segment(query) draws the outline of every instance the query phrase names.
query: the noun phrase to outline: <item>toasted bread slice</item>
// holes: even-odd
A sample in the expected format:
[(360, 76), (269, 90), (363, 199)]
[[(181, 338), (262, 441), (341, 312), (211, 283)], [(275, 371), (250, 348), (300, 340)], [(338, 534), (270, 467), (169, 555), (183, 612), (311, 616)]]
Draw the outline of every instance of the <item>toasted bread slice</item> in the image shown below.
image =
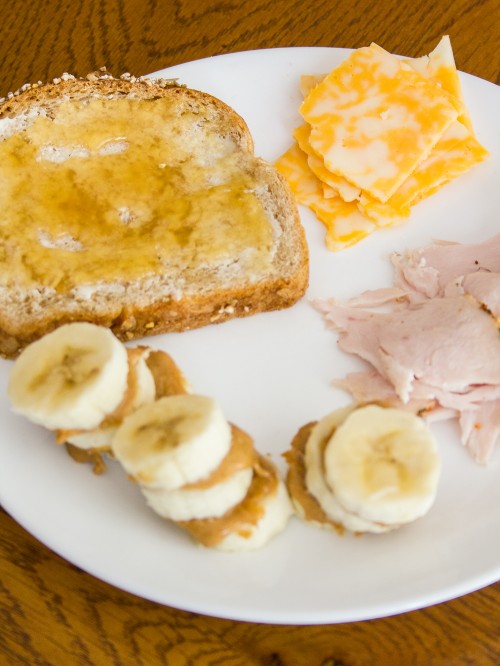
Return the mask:
[(116, 78), (102, 71), (80, 80), (68, 75), (49, 84), (24, 87), (0, 103), (0, 172), (3, 185), (0, 195), (0, 354), (14, 358), (23, 347), (60, 325), (72, 321), (88, 321), (109, 327), (123, 341), (170, 331), (180, 331), (292, 305), (304, 294), (308, 281), (308, 249), (294, 200), (284, 179), (272, 165), (254, 156), (252, 137), (243, 119), (223, 102), (207, 94), (163, 80)]

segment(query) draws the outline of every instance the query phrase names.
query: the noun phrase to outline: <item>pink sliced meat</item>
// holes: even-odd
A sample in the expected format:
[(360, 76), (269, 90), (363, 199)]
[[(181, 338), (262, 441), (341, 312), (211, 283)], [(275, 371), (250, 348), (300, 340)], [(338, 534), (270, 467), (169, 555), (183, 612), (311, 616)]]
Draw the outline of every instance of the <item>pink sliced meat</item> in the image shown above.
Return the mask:
[(500, 385), (494, 385), (472, 386), (461, 392), (446, 391), (438, 387), (428, 385), (420, 380), (414, 381), (411, 396), (407, 403), (403, 403), (395, 391), (393, 385), (385, 379), (375, 370), (367, 370), (348, 374), (345, 378), (334, 380), (333, 384), (337, 387), (349, 392), (357, 402), (362, 403), (378, 402), (390, 406), (406, 409), (413, 412), (428, 415), (432, 413), (434, 417), (445, 412), (454, 415), (467, 411), (475, 411), (481, 403), (500, 400)]
[(444, 295), (447, 285), (457, 279), (470, 274), (480, 272), (500, 274), (500, 233), (483, 242), (476, 244), (466, 244), (438, 241), (429, 246), (417, 249), (401, 254), (395, 254), (391, 258), (395, 271), (395, 286), (401, 288), (416, 297), (421, 296), (432, 298)]
[(355, 401), (360, 404), (376, 402), (389, 407), (395, 407), (407, 410), (416, 413), (428, 413), (437, 409), (438, 405), (435, 400), (421, 399), (416, 399), (413, 395), (407, 403), (402, 403), (395, 391), (393, 386), (386, 380), (376, 370), (368, 370), (348, 374), (345, 378), (336, 380), (333, 383), (336, 387), (344, 390), (351, 394)]
[(494, 401), (484, 402), (478, 405), (476, 409), (464, 411), (460, 415), (460, 423), (463, 444), (467, 446), (469, 450), (477, 461), (484, 464), (488, 462), (492, 455), (496, 439), (500, 436), (500, 399)]
[(480, 272), (468, 274), (449, 283), (445, 289), (445, 295), (448, 296), (456, 295), (461, 293), (470, 295), (478, 302), (482, 304), (494, 317), (500, 320), (500, 273), (486, 272)]
[(500, 385), (500, 335), (493, 318), (474, 301), (463, 295), (451, 298), (431, 299), (414, 304), (409, 304), (405, 310), (378, 313), (330, 302), (317, 303), (328, 325), (339, 333), (339, 347), (344, 351), (357, 355), (372, 365), (386, 381), (392, 385), (401, 402), (408, 403), (415, 380), (421, 380), (424, 384), (446, 391), (463, 392), (471, 385)]

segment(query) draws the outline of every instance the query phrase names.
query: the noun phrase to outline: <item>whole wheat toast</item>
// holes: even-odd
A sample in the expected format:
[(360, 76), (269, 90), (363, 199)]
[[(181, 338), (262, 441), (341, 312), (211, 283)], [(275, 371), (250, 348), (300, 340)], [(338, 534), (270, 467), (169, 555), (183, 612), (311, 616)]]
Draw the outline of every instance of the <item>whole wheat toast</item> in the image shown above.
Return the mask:
[(14, 358), (24, 346), (65, 322), (88, 321), (109, 327), (123, 341), (170, 331), (181, 331), (256, 313), (291, 306), (304, 294), (308, 281), (308, 249), (294, 200), (285, 180), (273, 166), (254, 155), (252, 138), (244, 120), (221, 100), (171, 81), (113, 77), (103, 70), (82, 79), (66, 75), (45, 85), (27, 86), (0, 102), (0, 173), (4, 186), (0, 195), (0, 354)]

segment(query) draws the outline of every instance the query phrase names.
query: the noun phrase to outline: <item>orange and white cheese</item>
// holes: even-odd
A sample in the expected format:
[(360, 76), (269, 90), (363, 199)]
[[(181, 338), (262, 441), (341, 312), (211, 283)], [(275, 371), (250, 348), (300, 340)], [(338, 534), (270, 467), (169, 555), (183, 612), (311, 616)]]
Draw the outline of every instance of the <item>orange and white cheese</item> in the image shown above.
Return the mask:
[(276, 166), (288, 181), (298, 203), (309, 207), (326, 227), (325, 243), (328, 249), (335, 251), (353, 245), (377, 229), (371, 220), (361, 213), (355, 202), (346, 202), (338, 194), (328, 197), (324, 196), (321, 182), (309, 167), (307, 154), (295, 143), (276, 161)]
[[(294, 130), (296, 146), (276, 161), (277, 169), (290, 172), (292, 159), (296, 159), (296, 174), (302, 171), (302, 188), (308, 170), (315, 194), (309, 193), (309, 203), (304, 202), (291, 184), (298, 201), (310, 207), (327, 227), (327, 245), (331, 250), (348, 247), (378, 228), (398, 224), (410, 215), (411, 207), (485, 158), (488, 154), (475, 137), (463, 97), (449, 37), (445, 36), (431, 54), (415, 59), (402, 59), (390, 54), (375, 44), (355, 51), (341, 65), (325, 76), (302, 75), (299, 87), (304, 99), (299, 111), (306, 122)], [(349, 233), (345, 233), (345, 219), (349, 220)]]

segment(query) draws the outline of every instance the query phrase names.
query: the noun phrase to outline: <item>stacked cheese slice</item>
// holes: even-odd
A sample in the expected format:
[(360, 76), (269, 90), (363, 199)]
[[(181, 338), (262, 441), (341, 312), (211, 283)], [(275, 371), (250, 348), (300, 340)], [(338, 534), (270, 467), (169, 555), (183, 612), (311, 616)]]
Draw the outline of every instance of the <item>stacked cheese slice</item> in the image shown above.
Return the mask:
[(294, 131), (295, 143), (277, 160), (276, 165), (289, 182), (298, 202), (309, 207), (327, 227), (326, 246), (334, 251), (351, 246), (377, 229), (400, 223), (408, 217), (412, 206), (489, 155), (475, 138), (463, 98), (449, 38), (444, 36), (433, 52), (419, 59), (400, 59), (374, 44), (354, 51), (341, 65), (324, 77), (302, 76), (301, 87), (304, 99), (299, 111), (305, 122)]

